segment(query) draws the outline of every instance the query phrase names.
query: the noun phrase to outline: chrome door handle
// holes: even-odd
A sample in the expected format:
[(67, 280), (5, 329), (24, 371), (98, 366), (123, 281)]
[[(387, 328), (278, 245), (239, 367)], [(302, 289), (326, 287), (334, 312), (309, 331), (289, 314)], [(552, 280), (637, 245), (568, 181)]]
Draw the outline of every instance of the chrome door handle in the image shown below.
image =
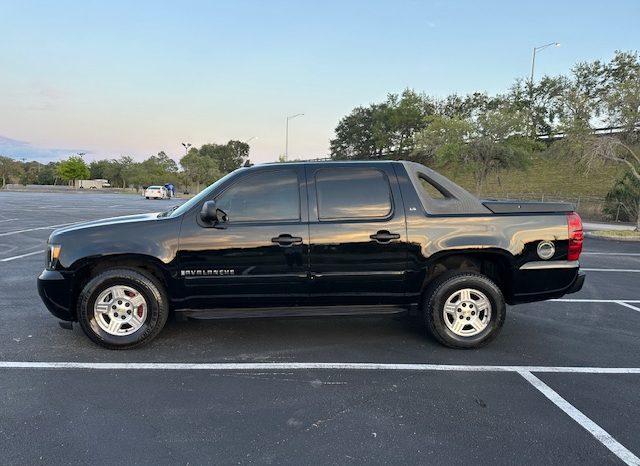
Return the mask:
[(302, 244), (303, 240), (301, 237), (292, 236), (289, 234), (282, 234), (277, 237), (272, 238), (271, 241), (273, 243), (278, 244), (282, 247), (289, 247), (295, 245)]
[(392, 233), (386, 230), (382, 230), (375, 233), (377, 234), (370, 235), (370, 238), (380, 243), (387, 243), (393, 240), (400, 239), (400, 234)]

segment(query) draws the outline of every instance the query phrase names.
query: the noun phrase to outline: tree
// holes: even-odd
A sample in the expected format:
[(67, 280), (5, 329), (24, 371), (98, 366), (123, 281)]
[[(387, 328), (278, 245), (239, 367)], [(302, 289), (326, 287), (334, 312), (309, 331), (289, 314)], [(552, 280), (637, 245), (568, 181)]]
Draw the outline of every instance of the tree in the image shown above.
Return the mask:
[(196, 184), (197, 191), (200, 191), (200, 185), (203, 184), (207, 185), (220, 178), (221, 174), (216, 162), (213, 158), (208, 155), (203, 155), (196, 148), (191, 148), (187, 154), (180, 160), (180, 163), (188, 180)]
[(419, 94), (412, 90), (407, 89), (401, 94), (389, 94), (386, 101), (380, 104), (373, 104), (368, 107), (357, 107), (348, 115), (341, 120), (335, 130), (335, 136), (330, 142), (331, 157), (335, 159), (378, 159), (383, 158), (398, 159), (410, 157), (414, 150), (414, 136), (425, 127), (426, 117), (436, 113), (436, 102), (423, 94)]
[(18, 177), (22, 170), (20, 163), (8, 157), (4, 156), (0, 156), (0, 176), (2, 180), (2, 188), (5, 188), (8, 180), (13, 177)]
[(250, 146), (244, 142), (235, 140), (231, 140), (226, 144), (218, 144), (212, 143), (201, 146), (198, 152), (201, 156), (206, 156), (213, 159), (220, 173), (227, 173), (239, 168), (248, 156)]
[(50, 162), (46, 165), (44, 165), (40, 168), (40, 172), (38, 174), (37, 183), (41, 185), (55, 185), (58, 179), (57, 168), (58, 162)]
[[(640, 182), (640, 151), (639, 151), (615, 136), (591, 136), (585, 144), (585, 149), (582, 155), (581, 160), (588, 170), (590, 170), (608, 162), (612, 162), (625, 165), (636, 182)], [(636, 222), (636, 230), (640, 232), (640, 198), (638, 202)]]
[(38, 175), (42, 165), (36, 161), (32, 161), (30, 162), (24, 162), (22, 165), (22, 173), (20, 177), (20, 183), (25, 186), (29, 184), (36, 184), (38, 180)]
[(612, 188), (607, 194), (605, 199), (604, 212), (617, 221), (636, 221), (640, 213), (640, 181), (634, 177), (631, 172), (626, 172), (622, 177), (617, 180)]
[(75, 183), (76, 180), (89, 178), (90, 172), (88, 166), (80, 155), (74, 155), (59, 163), (57, 170), (59, 175), (65, 180), (71, 183)]
[(603, 101), (603, 105), (605, 112), (605, 117), (610, 126), (617, 126), (623, 129), (622, 137), (629, 143), (637, 142), (639, 138), (640, 120), (640, 59), (637, 52), (623, 52), (617, 51), (615, 56), (606, 66), (603, 73), (605, 80), (606, 91)]
[(107, 160), (103, 160), (93, 161), (89, 164), (90, 176), (91, 179), (106, 179), (110, 181), (115, 181), (108, 176), (113, 174), (113, 170), (110, 170), (113, 163), (112, 161)]
[(416, 138), (417, 150), (432, 157), (438, 165), (451, 166), (472, 172), (474, 178), (476, 191), (480, 193), (488, 176), (492, 174), (498, 175), (504, 170), (511, 168), (522, 168), (526, 166), (529, 157), (533, 151), (540, 149), (540, 144), (525, 137), (527, 117), (527, 113), (502, 103), (493, 102), (489, 105), (482, 104), (482, 108), (470, 113), (475, 115), (468, 118), (440, 116), (429, 118), (426, 127)]

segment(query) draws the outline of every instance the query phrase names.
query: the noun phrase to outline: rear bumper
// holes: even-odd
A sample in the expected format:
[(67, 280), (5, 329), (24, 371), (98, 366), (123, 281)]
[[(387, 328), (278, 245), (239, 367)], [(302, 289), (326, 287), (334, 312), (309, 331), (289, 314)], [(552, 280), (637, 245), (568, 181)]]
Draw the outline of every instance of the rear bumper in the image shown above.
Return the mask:
[(575, 293), (581, 290), (583, 286), (585, 280), (586, 274), (583, 272), (579, 272), (572, 286), (567, 290), (565, 294), (570, 294)]
[(61, 320), (70, 321), (76, 320), (70, 302), (72, 294), (70, 281), (66, 278), (58, 271), (44, 270), (37, 279), (37, 286), (40, 297), (50, 313)]
[(585, 279), (585, 274), (579, 271), (579, 265), (576, 261), (574, 265), (565, 261), (565, 263), (558, 263), (556, 268), (550, 262), (547, 267), (524, 267), (519, 269), (516, 273), (513, 279), (511, 293), (508, 300), (509, 304), (517, 304), (559, 298), (567, 294), (576, 293), (582, 289)]

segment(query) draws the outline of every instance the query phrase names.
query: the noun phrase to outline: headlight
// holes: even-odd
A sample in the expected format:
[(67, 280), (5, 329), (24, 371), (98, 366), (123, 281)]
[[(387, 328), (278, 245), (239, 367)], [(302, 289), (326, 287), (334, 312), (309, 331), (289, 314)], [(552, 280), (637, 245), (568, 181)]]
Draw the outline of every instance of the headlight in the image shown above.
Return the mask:
[(51, 270), (55, 269), (57, 265), (59, 257), (61, 250), (61, 245), (48, 245), (47, 264), (47, 268)]

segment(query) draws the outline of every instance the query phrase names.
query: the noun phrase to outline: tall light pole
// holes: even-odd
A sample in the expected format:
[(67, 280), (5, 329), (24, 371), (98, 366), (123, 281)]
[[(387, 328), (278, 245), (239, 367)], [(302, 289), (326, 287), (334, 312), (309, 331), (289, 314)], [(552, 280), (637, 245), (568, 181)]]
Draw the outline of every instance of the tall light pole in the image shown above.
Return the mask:
[(286, 133), (285, 154), (285, 161), (289, 160), (288, 159), (288, 147), (289, 127), (289, 120), (293, 119), (300, 116), (304, 116), (304, 113), (300, 113), (295, 115), (287, 116), (286, 119)]
[(536, 56), (537, 52), (541, 51), (547, 48), (552, 46), (559, 47), (560, 43), (556, 42), (552, 42), (541, 46), (535, 47), (533, 49), (532, 63), (531, 67), (530, 82), (531, 87), (533, 87), (535, 64)]
[(244, 142), (248, 144), (248, 143), (254, 139), (257, 139), (257, 136), (253, 136), (246, 140)]
[(529, 109), (531, 124), (531, 136), (536, 137), (536, 125), (534, 119), (533, 99), (534, 95), (534, 80), (535, 64), (536, 56), (537, 52), (541, 51), (547, 48), (552, 46), (559, 47), (560, 43), (556, 42), (552, 42), (547, 44), (533, 48), (531, 71), (529, 85), (529, 94), (530, 100), (529, 105)]
[(185, 149), (185, 155), (189, 153), (188, 152), (189, 148), (193, 145), (190, 143), (183, 143), (185, 142), (181, 143), (182, 145)]

